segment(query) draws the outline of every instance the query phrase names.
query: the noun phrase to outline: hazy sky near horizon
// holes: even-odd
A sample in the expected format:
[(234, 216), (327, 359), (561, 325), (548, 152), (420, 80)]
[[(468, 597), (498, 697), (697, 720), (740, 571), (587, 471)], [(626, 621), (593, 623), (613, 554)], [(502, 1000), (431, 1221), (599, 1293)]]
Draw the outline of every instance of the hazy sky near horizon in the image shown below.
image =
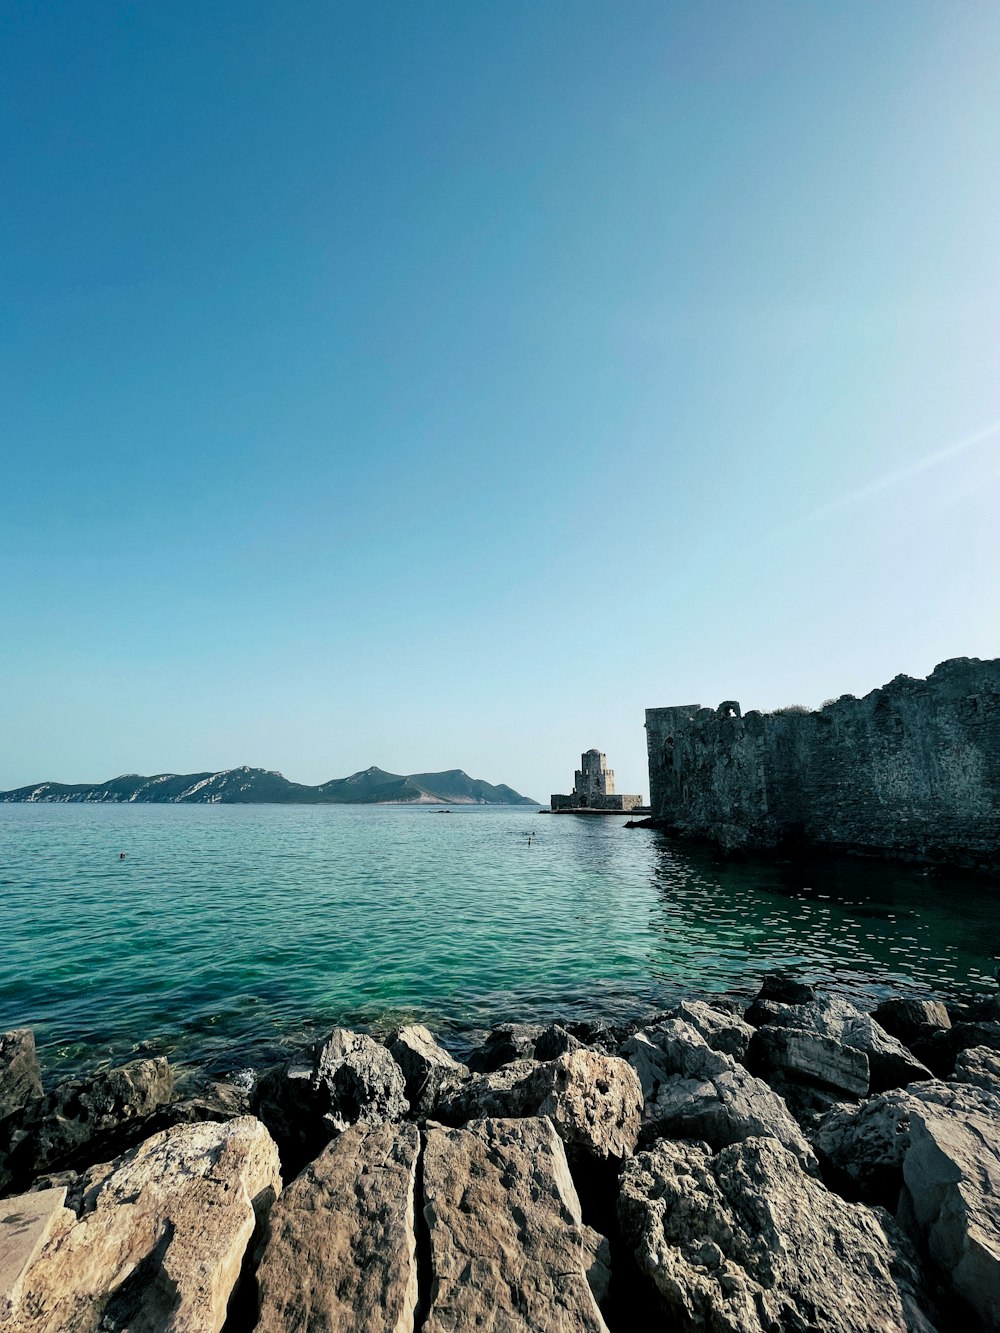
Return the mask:
[(541, 798), (568, 788), (583, 748), (605, 749), (621, 790), (647, 793), (643, 708), (732, 698), (761, 709), (871, 690), (900, 672), (922, 676), (945, 657), (1000, 655), (1000, 6), (987, 1), (782, 2), (304, 3), (48, 2), (7, 4), (0, 18), (3, 207), (0, 211), (0, 786), (258, 764), (313, 783), (376, 764), (399, 773), (455, 767)]

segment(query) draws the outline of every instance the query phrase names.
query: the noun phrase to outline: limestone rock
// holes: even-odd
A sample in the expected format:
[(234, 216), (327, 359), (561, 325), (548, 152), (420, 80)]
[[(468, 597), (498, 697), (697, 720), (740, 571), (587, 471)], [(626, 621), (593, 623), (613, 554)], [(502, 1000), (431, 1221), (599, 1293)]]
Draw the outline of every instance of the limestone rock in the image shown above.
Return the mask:
[(862, 1051), (868, 1058), (870, 1078), (870, 1092), (877, 1093), (932, 1078), (932, 1072), (897, 1039), (886, 1032), (870, 1015), (860, 1013), (846, 1021), (839, 1037), (843, 1044)]
[(45, 1245), (73, 1225), (76, 1220), (74, 1213), (64, 1206), (66, 1190), (63, 1186), (17, 1196), (0, 1201), (0, 1328), (19, 1304), (24, 1277)]
[(566, 1144), (601, 1160), (624, 1158), (634, 1150), (638, 1137), (643, 1098), (638, 1076), (624, 1060), (582, 1048), (545, 1063), (519, 1061), (491, 1074), (475, 1076), (455, 1093), (439, 1100), (437, 1115), (448, 1123), (459, 1124), (470, 1119), (488, 1117), (548, 1116)]
[(147, 1136), (149, 1118), (171, 1100), (174, 1081), (166, 1059), (139, 1059), (86, 1078), (61, 1081), (38, 1105), (35, 1116), (27, 1129), (36, 1172), (77, 1168), (118, 1155)]
[(972, 1047), (960, 1052), (955, 1061), (954, 1074), (955, 1081), (977, 1086), (1000, 1095), (1000, 1053), (987, 1047)]
[(952, 1025), (946, 1006), (940, 1001), (910, 997), (894, 997), (880, 1004), (872, 1016), (887, 1033), (909, 1046), (912, 1041), (926, 1036), (938, 1029), (947, 1029)]
[(540, 1093), (536, 1114), (549, 1117), (563, 1142), (601, 1160), (622, 1159), (631, 1154), (637, 1143), (643, 1098), (638, 1078), (626, 1061), (584, 1049), (569, 1053), (538, 1067), (530, 1082)]
[(752, 1067), (766, 1073), (777, 1071), (794, 1079), (855, 1097), (865, 1097), (869, 1088), (869, 1073), (868, 1058), (864, 1053), (816, 1031), (769, 1025), (758, 1029), (751, 1044), (749, 1056)]
[(552, 1024), (541, 1033), (534, 1044), (534, 1057), (541, 1061), (553, 1060), (564, 1054), (583, 1049), (586, 1044), (560, 1025)]
[(445, 1086), (438, 1098), (435, 1110), (436, 1117), (446, 1123), (457, 1125), (469, 1120), (486, 1117), (515, 1118), (536, 1115), (536, 1090), (530, 1081), (537, 1068), (535, 1060), (526, 1059), (512, 1062), (488, 1073), (472, 1075), (464, 1084)]
[(22, 1028), (0, 1034), (0, 1122), (16, 1112), (24, 1110), (33, 1101), (42, 1096), (42, 1085), (32, 1029)]
[(402, 1070), (385, 1047), (367, 1035), (337, 1027), (327, 1039), (281, 1067), (268, 1071), (258, 1082), (254, 1107), (278, 1143), (287, 1175), (293, 1176), (336, 1135), (351, 1124), (400, 1120), (409, 1109)]
[(908, 1196), (908, 1211), (930, 1255), (951, 1287), (972, 1306), (988, 1330), (1000, 1330), (1000, 1101), (987, 1091), (953, 1084), (946, 1101), (921, 1100), (910, 1112), (910, 1144), (902, 1165)]
[(261, 1123), (246, 1116), (223, 1124), (207, 1123), (179, 1126), (154, 1136), (115, 1163), (86, 1196), (83, 1216), (47, 1241), (23, 1277), (11, 1327), (19, 1333), (97, 1333), (105, 1329), (156, 1330), (160, 1333), (218, 1333), (226, 1319), (227, 1305), (255, 1227), (281, 1188), (276, 1147)]
[(701, 1145), (663, 1141), (625, 1164), (619, 1203), (620, 1225), (640, 1270), (653, 1285), (674, 1328), (685, 1333), (770, 1333), (774, 1330), (814, 1330), (821, 1333), (932, 1333), (912, 1286), (912, 1259), (902, 1263), (885, 1230), (894, 1231), (891, 1221), (860, 1205), (846, 1203), (799, 1169), (794, 1157), (772, 1138), (756, 1138), (724, 1149), (714, 1156)]
[(813, 1142), (823, 1163), (827, 1180), (847, 1196), (895, 1209), (902, 1181), (902, 1164), (910, 1144), (909, 1123), (911, 1110), (918, 1104), (913, 1089), (891, 1091), (873, 1098), (859, 1105), (841, 1105), (832, 1109), (821, 1119)]
[(317, 1051), (313, 1083), (315, 1089), (326, 1093), (326, 1118), (335, 1130), (339, 1131), (354, 1123), (377, 1123), (384, 1120), (398, 1120), (410, 1109), (405, 1096), (405, 1082), (402, 1072), (386, 1048), (367, 1035), (337, 1027)]
[(503, 1023), (493, 1027), (484, 1043), (470, 1054), (467, 1063), (469, 1070), (476, 1073), (491, 1073), (512, 1062), (534, 1057), (535, 1042), (544, 1030), (539, 1024)]
[(443, 1087), (454, 1085), (468, 1077), (468, 1069), (453, 1058), (434, 1038), (425, 1026), (413, 1024), (397, 1029), (387, 1040), (387, 1048), (401, 1070), (405, 1081), (405, 1094), (413, 1111), (418, 1114), (428, 1114), (433, 1108)]
[(873, 1018), (839, 995), (829, 995), (804, 1004), (782, 1004), (775, 1001), (760, 1002), (755, 1008), (753, 1020), (758, 1027), (782, 1027), (815, 1032), (863, 1052), (868, 1057), (870, 1086), (872, 1093), (933, 1077), (931, 1071), (906, 1047), (882, 1028)]
[(460, 1333), (479, 1327), (518, 1333), (607, 1333), (588, 1275), (601, 1287), (606, 1286), (607, 1251), (603, 1238), (582, 1223), (580, 1207), (561, 1141), (548, 1119), (480, 1120), (463, 1129), (428, 1128), (424, 1162), (424, 1214), (429, 1231), (433, 1280), (425, 1333)]
[(672, 1011), (674, 1016), (685, 1022), (702, 1036), (709, 1046), (740, 1061), (745, 1058), (754, 1030), (752, 1026), (736, 1015), (717, 1009), (702, 1001), (684, 1001)]
[(804, 1169), (816, 1173), (817, 1159), (781, 1098), (724, 1052), (712, 1050), (692, 1028), (677, 1020), (646, 1033), (639, 1033), (620, 1048), (640, 1077), (644, 1097), (641, 1136), (644, 1143), (661, 1136), (701, 1139), (717, 1149), (753, 1136), (771, 1135), (790, 1150)]
[(285, 1191), (269, 1213), (265, 1245), (257, 1276), (260, 1298), (258, 1333), (285, 1333), (289, 1329), (312, 1329), (332, 1333), (409, 1333), (413, 1329), (418, 1295), (415, 1219), (415, 1185), (420, 1139), (416, 1125), (354, 1125), (328, 1146)]

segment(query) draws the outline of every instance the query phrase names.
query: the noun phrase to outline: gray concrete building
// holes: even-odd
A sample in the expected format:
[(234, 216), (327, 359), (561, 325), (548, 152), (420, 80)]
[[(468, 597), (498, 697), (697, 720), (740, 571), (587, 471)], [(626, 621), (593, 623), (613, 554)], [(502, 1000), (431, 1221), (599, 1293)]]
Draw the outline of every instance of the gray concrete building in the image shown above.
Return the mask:
[(625, 812), (633, 810), (642, 805), (641, 795), (616, 794), (614, 771), (608, 768), (605, 754), (593, 748), (581, 755), (581, 768), (576, 771), (573, 793), (567, 794), (554, 794), (550, 796), (550, 804), (553, 812), (576, 810), (585, 810), (611, 812)]

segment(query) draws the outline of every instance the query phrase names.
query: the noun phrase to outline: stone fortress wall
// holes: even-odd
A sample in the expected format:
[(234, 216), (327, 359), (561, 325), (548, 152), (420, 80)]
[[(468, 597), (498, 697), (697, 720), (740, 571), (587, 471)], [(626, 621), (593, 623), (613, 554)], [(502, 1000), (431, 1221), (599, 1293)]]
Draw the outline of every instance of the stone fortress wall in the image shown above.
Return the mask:
[(652, 817), (678, 833), (711, 839), (725, 849), (772, 847), (791, 842), (877, 851), (916, 860), (944, 862), (1000, 870), (1000, 661), (959, 658), (940, 663), (925, 681), (902, 675), (860, 699), (848, 695), (815, 711), (740, 712), (739, 704), (729, 700), (714, 710), (693, 705), (646, 710)]

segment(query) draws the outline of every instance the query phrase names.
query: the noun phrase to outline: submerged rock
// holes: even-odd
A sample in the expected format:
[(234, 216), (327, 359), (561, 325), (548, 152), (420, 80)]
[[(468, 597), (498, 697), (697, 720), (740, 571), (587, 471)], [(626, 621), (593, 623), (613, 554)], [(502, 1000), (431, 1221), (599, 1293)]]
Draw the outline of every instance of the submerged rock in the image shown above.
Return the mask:
[(424, 1212), (430, 1240), (432, 1283), (425, 1333), (461, 1333), (474, 1327), (514, 1333), (607, 1333), (594, 1291), (604, 1294), (608, 1284), (608, 1249), (603, 1237), (584, 1224), (562, 1142), (547, 1119), (532, 1118), (517, 1120), (484, 1119), (462, 1128), (428, 1128), (423, 1172)]
[(776, 1330), (820, 1330), (824, 1333), (932, 1333), (933, 1327), (920, 1308), (913, 1260), (903, 1249), (888, 1216), (842, 1200), (800, 1169), (794, 1157), (772, 1138), (754, 1138), (712, 1154), (702, 1145), (663, 1141), (630, 1161), (624, 1169), (618, 1212), (624, 1240), (632, 1249), (640, 1272), (652, 1285), (677, 1333), (772, 1333)]
[(291, 1184), (270, 1211), (261, 1262), (258, 1269), (259, 1307), (258, 1333), (282, 1333), (293, 1328), (324, 1330), (330, 1333), (408, 1333), (413, 1329), (418, 1296), (415, 1192), (420, 1136), (416, 1125), (357, 1125), (346, 1130)]
[(85, 1194), (82, 1216), (58, 1216), (49, 1237), (21, 1278), (11, 1319), (17, 1333), (100, 1333), (107, 1329), (164, 1330), (216, 1333), (222, 1328), (250, 1239), (281, 1187), (276, 1147), (264, 1127), (250, 1116), (223, 1124), (208, 1123), (180, 1126), (160, 1133), (103, 1170), (107, 1173)]

